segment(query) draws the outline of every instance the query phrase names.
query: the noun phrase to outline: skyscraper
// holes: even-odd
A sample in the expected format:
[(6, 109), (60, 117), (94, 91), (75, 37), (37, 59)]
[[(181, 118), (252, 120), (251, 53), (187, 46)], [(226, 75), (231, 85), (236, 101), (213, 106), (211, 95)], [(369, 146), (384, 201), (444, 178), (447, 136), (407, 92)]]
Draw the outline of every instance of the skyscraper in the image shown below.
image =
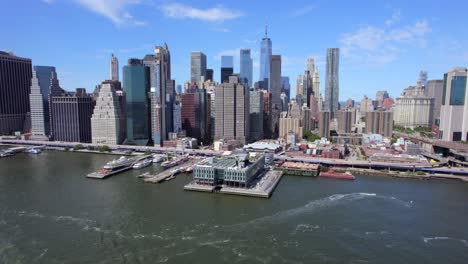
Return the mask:
[(442, 80), (429, 80), (427, 83), (426, 90), (425, 88), (428, 97), (433, 98), (434, 98), (433, 119), (433, 124), (439, 125), (440, 123), (440, 116), (442, 101), (443, 93), (444, 81)]
[(206, 79), (207, 69), (207, 62), (206, 55), (203, 53), (199, 51), (195, 52), (191, 52), (191, 82), (197, 83), (201, 82), (201, 78), (202, 76), (205, 80)]
[(318, 106), (318, 111), (322, 111), (322, 96), (320, 90), (320, 76), (319, 72), (318, 67), (315, 67), (312, 77), (312, 84), (313, 82), (312, 88), (313, 86), (313, 91), (317, 106)]
[(265, 26), (265, 37), (261, 40), (260, 55), (260, 77), (259, 81), (262, 83), (260, 88), (266, 89), (269, 87), (270, 71), (270, 61), (272, 54), (272, 42), (269, 37), (268, 39), (267, 30), (267, 26)]
[(55, 137), (55, 129), (57, 129), (57, 127), (53, 124), (57, 124), (55, 120), (56, 116), (52, 109), (53, 100), (51, 100), (55, 97), (59, 97), (64, 96), (65, 92), (60, 86), (59, 81), (55, 72), (52, 72), (52, 73), (49, 86), (49, 92), (48, 97), (49, 105), (50, 127), (50, 139), (53, 140), (57, 140)]
[(123, 67), (123, 76), (124, 90), (126, 94), (126, 109), (127, 131), (127, 135), (126, 144), (147, 145), (150, 139), (150, 124), (149, 101), (148, 95), (150, 90), (150, 67), (145, 66), (142, 60), (136, 59), (129, 59), (128, 63), (129, 64)]
[(421, 70), (419, 76), (418, 83), (422, 84), (421, 85), (421, 86), (425, 86), (427, 85), (428, 73), (427, 71), (423, 70)]
[(144, 60), (143, 63), (149, 67), (151, 80), (150, 89), (150, 101), (151, 137), (154, 144), (159, 146), (163, 144), (163, 141), (168, 139), (169, 133), (174, 131), (173, 124), (173, 111), (175, 96), (175, 81), (171, 79), (171, 66), (170, 53), (167, 44), (162, 45), (164, 46), (156, 46), (154, 49), (154, 55), (147, 55)]
[(239, 83), (239, 76), (231, 76), (229, 79), (229, 83), (223, 83), (216, 87), (215, 107), (216, 111), (215, 134), (215, 140), (219, 139), (236, 140), (243, 144), (249, 141), (249, 113), (250, 108), (249, 89), (244, 85)]
[(327, 50), (326, 73), (325, 94), (324, 111), (330, 112), (330, 118), (334, 118), (334, 113), (338, 111), (339, 107), (339, 101), (338, 103), (339, 97), (339, 48), (328, 48)]
[(91, 119), (95, 103), (92, 97), (87, 94), (85, 88), (77, 88), (75, 93), (65, 93), (58, 96), (51, 96), (50, 103), (50, 111), (52, 116), (51, 123), (53, 134), (53, 138), (55, 141), (78, 142), (90, 143), (92, 138), (91, 131)]
[(247, 87), (252, 87), (253, 83), (253, 61), (251, 57), (251, 50), (249, 49), (241, 49), (240, 52), (240, 75), (243, 83), (244, 83), (249, 86)]
[(281, 77), (282, 87), (282, 92), (284, 92), (289, 99), (291, 98), (290, 95), (290, 88), (291, 90), (290, 80), (288, 76), (283, 76)]
[(276, 136), (279, 128), (278, 125), (280, 112), (282, 111), (281, 94), (281, 55), (272, 55), (270, 63), (270, 71), (269, 90), (272, 95), (272, 117), (271, 119), (272, 131)]
[(207, 69), (206, 72), (206, 76), (205, 81), (211, 80), (209, 81), (214, 81), (213, 78), (213, 69)]
[(264, 109), (263, 92), (261, 91), (250, 91), (250, 115), (249, 119), (250, 125), (250, 131), (249, 136), (251, 141), (255, 141), (263, 139), (264, 134), (263, 130), (264, 114), (263, 107)]
[(386, 137), (390, 137), (392, 136), (393, 128), (393, 119), (394, 113), (391, 111), (383, 111), (378, 110), (374, 111), (371, 111), (366, 113), (366, 133), (371, 133), (380, 134)]
[(110, 64), (110, 80), (117, 81), (119, 81), (119, 66), (117, 57), (114, 57), (114, 54), (111, 55)]
[(467, 86), (468, 70), (467, 68), (454, 68), (444, 75), (444, 82), (442, 102), (440, 118), (440, 131), (439, 135), (440, 139), (448, 141), (468, 141), (468, 90)]
[(229, 82), (229, 76), (231, 76), (232, 75), (234, 71), (233, 64), (233, 56), (221, 56), (221, 70), (220, 74), (221, 78), (221, 83)]
[(29, 96), (31, 87), (32, 71), (31, 59), (18, 57), (11, 53), (0, 51), (0, 135), (5, 134), (11, 134), (17, 131), (23, 131), (27, 130), (28, 113), (30, 110), (30, 103)]
[(42, 140), (48, 140), (48, 136), (50, 135), (50, 124), (49, 101), (49, 94), (50, 82), (52, 77), (52, 73), (55, 73), (55, 67), (45, 66), (34, 66), (32, 81), (30, 98), (31, 116), (31, 131), (33, 139)]
[(112, 82), (103, 82), (101, 85), (94, 109), (91, 119), (91, 125), (92, 143), (97, 144), (111, 144), (113, 145), (120, 144), (124, 141), (125, 129), (122, 119), (124, 119), (124, 113), (116, 91)]

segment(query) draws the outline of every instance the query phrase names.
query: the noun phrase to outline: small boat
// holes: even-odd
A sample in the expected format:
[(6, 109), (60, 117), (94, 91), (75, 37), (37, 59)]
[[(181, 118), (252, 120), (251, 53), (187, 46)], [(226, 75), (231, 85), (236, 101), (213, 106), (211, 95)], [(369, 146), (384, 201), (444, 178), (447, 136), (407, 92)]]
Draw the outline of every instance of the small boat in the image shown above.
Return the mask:
[(176, 178), (175, 175), (171, 175), (171, 176), (165, 179), (165, 181), (169, 181)]
[(185, 171), (187, 173), (191, 173), (193, 170), (193, 166), (190, 166), (186, 168)]
[(152, 160), (148, 159), (147, 159), (140, 161), (136, 163), (133, 165), (133, 169), (141, 169), (146, 167), (152, 164)]
[(349, 172), (342, 173), (336, 172), (333, 170), (331, 169), (325, 172), (320, 172), (320, 177), (325, 177), (329, 178), (342, 179), (354, 180), (355, 178), (355, 176), (354, 176)]
[(149, 172), (146, 172), (137, 176), (139, 178), (145, 178), (151, 176)]
[(27, 150), (27, 153), (34, 154), (38, 154), (42, 153), (42, 150), (39, 148), (31, 148)]
[(164, 161), (166, 159), (162, 156), (153, 156), (153, 163), (159, 163)]

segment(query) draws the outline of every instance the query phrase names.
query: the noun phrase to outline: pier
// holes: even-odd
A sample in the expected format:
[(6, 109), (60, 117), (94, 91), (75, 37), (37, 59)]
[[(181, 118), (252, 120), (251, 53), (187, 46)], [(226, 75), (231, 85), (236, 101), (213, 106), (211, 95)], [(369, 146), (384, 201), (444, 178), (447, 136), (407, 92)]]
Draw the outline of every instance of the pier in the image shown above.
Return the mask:
[(132, 169), (133, 165), (136, 163), (141, 161), (152, 157), (152, 155), (146, 155), (137, 158), (133, 160), (134, 161), (127, 166), (123, 168), (113, 171), (107, 172), (109, 173), (104, 173), (97, 171), (98, 172), (93, 172), (89, 174), (86, 176), (87, 178), (96, 179), (105, 179), (109, 177), (129, 170)]
[(272, 194), (281, 179), (283, 172), (274, 170), (268, 170), (261, 173), (247, 188), (237, 187), (231, 187), (224, 185), (218, 186), (199, 184), (194, 181), (184, 186), (184, 190), (190, 191), (209, 192), (219, 191), (219, 193), (246, 196), (265, 198), (269, 198)]
[(152, 176), (145, 177), (144, 181), (146, 182), (153, 183), (160, 183), (164, 181), (170, 177), (175, 176), (175, 175), (180, 173), (184, 173), (186, 169), (187, 168), (194, 165), (197, 161), (195, 160), (190, 160), (179, 166), (167, 169), (155, 175), (150, 175)]

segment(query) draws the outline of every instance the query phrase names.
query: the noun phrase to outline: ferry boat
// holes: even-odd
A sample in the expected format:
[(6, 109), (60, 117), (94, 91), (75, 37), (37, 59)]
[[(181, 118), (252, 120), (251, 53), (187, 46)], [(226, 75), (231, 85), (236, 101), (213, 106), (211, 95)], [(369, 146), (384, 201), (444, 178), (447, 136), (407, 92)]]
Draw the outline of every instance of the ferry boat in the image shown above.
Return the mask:
[(133, 165), (133, 169), (141, 169), (147, 167), (151, 165), (153, 161), (150, 159), (145, 159), (143, 160), (138, 162)]
[(145, 173), (138, 175), (137, 178), (146, 178), (151, 176), (152, 175), (148, 172), (145, 172)]
[(0, 152), (0, 158), (7, 157), (9, 157), (13, 155), (11, 152), (7, 151), (4, 151)]
[(329, 178), (342, 179), (355, 180), (355, 177), (349, 172), (342, 173), (336, 172), (333, 170), (331, 169), (325, 172), (320, 172), (320, 177), (325, 177)]
[(109, 162), (99, 170), (96, 172), (91, 173), (87, 175), (88, 178), (101, 179), (103, 179), (112, 175), (131, 169), (134, 160), (126, 157), (122, 155), (119, 159), (115, 159)]

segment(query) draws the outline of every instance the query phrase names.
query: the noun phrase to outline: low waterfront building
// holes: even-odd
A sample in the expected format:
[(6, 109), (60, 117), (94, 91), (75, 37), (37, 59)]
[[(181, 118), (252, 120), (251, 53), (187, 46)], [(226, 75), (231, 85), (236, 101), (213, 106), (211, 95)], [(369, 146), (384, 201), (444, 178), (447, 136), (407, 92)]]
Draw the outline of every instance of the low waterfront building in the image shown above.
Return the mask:
[(215, 157), (207, 159), (194, 166), (193, 175), (195, 182), (199, 184), (218, 185), (224, 184), (230, 186), (247, 187), (252, 180), (259, 175), (260, 172), (264, 169), (265, 161), (265, 155), (260, 155), (249, 158), (249, 154), (238, 154), (233, 156), (218, 158)]
[(282, 146), (278, 144), (274, 143), (259, 141), (260, 142), (255, 142), (244, 146), (243, 149), (249, 152), (268, 153), (278, 153), (282, 151)]

